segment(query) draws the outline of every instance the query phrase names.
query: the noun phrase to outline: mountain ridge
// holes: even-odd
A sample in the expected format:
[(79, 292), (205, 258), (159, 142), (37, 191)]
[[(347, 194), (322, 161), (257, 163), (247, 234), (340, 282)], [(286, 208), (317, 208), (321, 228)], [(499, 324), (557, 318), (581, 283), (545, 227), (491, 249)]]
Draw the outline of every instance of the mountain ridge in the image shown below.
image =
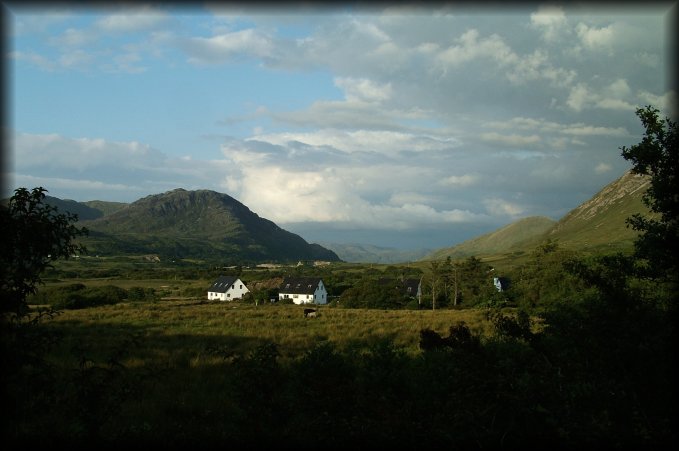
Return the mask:
[(452, 258), (459, 258), (504, 252), (510, 250), (518, 244), (527, 240), (546, 231), (557, 222), (544, 216), (533, 216), (520, 219), (493, 231), (485, 234), (465, 241), (454, 246), (437, 250), (424, 257), (423, 260), (436, 260), (443, 259), (449, 256)]
[(78, 221), (90, 230), (89, 236), (81, 239), (91, 252), (102, 254), (160, 254), (166, 257), (186, 257), (230, 260), (277, 261), (321, 260), (340, 261), (339, 257), (333, 252), (317, 244), (306, 242), (302, 237), (281, 228), (273, 222), (254, 213), (246, 206), (227, 194), (206, 190), (187, 191), (182, 187), (162, 193), (146, 196), (123, 206), (108, 214)]
[(542, 230), (538, 225), (532, 232), (524, 233), (522, 238), (516, 239), (521, 235), (498, 243), (498, 237), (516, 232), (526, 221), (536, 217), (523, 218), (494, 231), (453, 246), (436, 250), (421, 260), (436, 260), (448, 257), (461, 258), (473, 255), (477, 257), (529, 251), (546, 240), (556, 241), (563, 247), (568, 249), (608, 253), (620, 251), (630, 252), (639, 233), (627, 227), (626, 219), (637, 213), (653, 216), (643, 202), (642, 197), (650, 185), (650, 176), (635, 174), (630, 169), (620, 177), (607, 185), (589, 199), (573, 209), (560, 219)]

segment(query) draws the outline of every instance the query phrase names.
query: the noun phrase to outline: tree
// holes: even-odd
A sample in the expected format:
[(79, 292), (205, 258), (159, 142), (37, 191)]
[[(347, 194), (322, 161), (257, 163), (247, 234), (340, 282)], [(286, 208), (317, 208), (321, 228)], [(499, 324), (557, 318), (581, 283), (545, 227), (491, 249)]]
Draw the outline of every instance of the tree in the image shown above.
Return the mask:
[(492, 283), (492, 279), (489, 274), (491, 267), (475, 256), (471, 256), (461, 262), (458, 267), (459, 279), (459, 291), (462, 302), (469, 306), (478, 304), (482, 302), (486, 302), (496, 291)]
[(621, 146), (622, 156), (633, 163), (632, 173), (650, 175), (650, 187), (643, 197), (643, 202), (654, 213), (659, 214), (659, 219), (646, 217), (636, 214), (627, 220), (629, 226), (642, 233), (635, 243), (635, 255), (648, 263), (649, 275), (658, 278), (665, 278), (676, 285), (679, 272), (679, 259), (676, 249), (679, 242), (679, 176), (679, 153), (677, 149), (677, 124), (668, 118), (660, 119), (658, 110), (650, 106), (635, 111), (645, 129), (644, 136), (640, 143), (629, 147)]
[(432, 297), (432, 309), (435, 310), (436, 308), (436, 302), (437, 290), (441, 281), (443, 276), (441, 267), (440, 263), (436, 261), (432, 261), (430, 265), (431, 273), (430, 285), (431, 289)]
[(0, 292), (2, 296), (0, 303), (0, 313), (5, 321), (10, 314), (20, 318), (28, 312), (26, 301), (27, 296), (35, 292), (38, 285), (42, 282), (41, 275), (56, 259), (69, 257), (85, 250), (83, 246), (74, 242), (75, 237), (86, 234), (88, 229), (75, 227), (72, 223), (77, 221), (77, 215), (69, 213), (59, 213), (57, 208), (44, 203), (46, 190), (40, 186), (29, 192), (26, 188), (18, 188), (7, 204), (0, 207), (0, 230), (3, 238), (0, 242)]
[(448, 256), (445, 261), (442, 268), (444, 287), (444, 294), (448, 303), (450, 301), (449, 296), (452, 297), (452, 305), (456, 307), (458, 303), (459, 287), (459, 280), (458, 273), (460, 264), (456, 262), (452, 262), (451, 256)]
[[(51, 332), (39, 326), (44, 317), (52, 317), (54, 310), (40, 310), (32, 314), (27, 304), (27, 296), (34, 293), (41, 282), (41, 274), (57, 258), (67, 258), (75, 253), (84, 251), (84, 247), (73, 242), (74, 238), (87, 232), (86, 228), (77, 228), (71, 223), (77, 221), (77, 216), (69, 213), (59, 214), (57, 208), (44, 203), (46, 189), (39, 187), (29, 192), (26, 188), (18, 188), (8, 202), (0, 206), (0, 293), (0, 374), (2, 389), (0, 402), (6, 409), (5, 418), (15, 419), (27, 414), (22, 403), (31, 398), (31, 405), (38, 406), (38, 410), (51, 408), (50, 400), (54, 398), (49, 389), (51, 385), (49, 365), (42, 356), (56, 340)], [(0, 423), (4, 436), (10, 431), (14, 433), (12, 420)]]

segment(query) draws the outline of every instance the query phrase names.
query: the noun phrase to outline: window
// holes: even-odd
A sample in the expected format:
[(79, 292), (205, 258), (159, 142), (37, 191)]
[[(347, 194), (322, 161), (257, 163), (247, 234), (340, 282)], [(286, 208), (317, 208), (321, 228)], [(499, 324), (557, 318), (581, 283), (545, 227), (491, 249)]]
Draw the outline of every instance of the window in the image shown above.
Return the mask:
[(243, 285), (241, 283), (240, 288), (241, 289), (243, 289)]
[(227, 297), (231, 297), (231, 294), (229, 293), (227, 293)]

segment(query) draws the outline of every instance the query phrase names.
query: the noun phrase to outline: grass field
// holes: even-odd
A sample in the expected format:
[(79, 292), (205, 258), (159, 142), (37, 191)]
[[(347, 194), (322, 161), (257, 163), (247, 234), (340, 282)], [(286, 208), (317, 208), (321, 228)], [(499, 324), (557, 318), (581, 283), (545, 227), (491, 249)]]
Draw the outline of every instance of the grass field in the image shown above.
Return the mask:
[(251, 305), (236, 301), (231, 302), (207, 301), (196, 299), (176, 299), (151, 302), (126, 303), (76, 310), (65, 310), (49, 322), (49, 327), (59, 332), (64, 337), (55, 356), (65, 358), (71, 348), (78, 343), (83, 352), (95, 359), (103, 359), (126, 341), (139, 342), (138, 348), (125, 350), (129, 355), (120, 363), (138, 365), (148, 364), (195, 365), (210, 363), (209, 350), (220, 349), (221, 353), (244, 354), (264, 343), (275, 343), (280, 350), (282, 360), (293, 358), (322, 341), (331, 341), (340, 348), (369, 345), (386, 338), (413, 355), (418, 353), (419, 330), (428, 328), (445, 335), (451, 325), (463, 320), (472, 331), (483, 335), (490, 332), (490, 323), (485, 319), (485, 310), (381, 310), (347, 309), (330, 306), (316, 306), (320, 315), (316, 318), (303, 318), (303, 306), (284, 304)]

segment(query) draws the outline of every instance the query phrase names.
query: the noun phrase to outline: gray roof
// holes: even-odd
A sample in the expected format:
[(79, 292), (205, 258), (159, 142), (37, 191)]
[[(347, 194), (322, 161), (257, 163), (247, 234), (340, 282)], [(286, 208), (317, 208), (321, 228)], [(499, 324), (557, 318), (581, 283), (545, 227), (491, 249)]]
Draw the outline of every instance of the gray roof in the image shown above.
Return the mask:
[(318, 286), (322, 279), (320, 278), (306, 277), (308, 278), (285, 278), (279, 288), (279, 292), (283, 293), (302, 294), (313, 294)]
[(234, 276), (221, 276), (213, 283), (208, 291), (213, 292), (225, 293), (239, 278)]

